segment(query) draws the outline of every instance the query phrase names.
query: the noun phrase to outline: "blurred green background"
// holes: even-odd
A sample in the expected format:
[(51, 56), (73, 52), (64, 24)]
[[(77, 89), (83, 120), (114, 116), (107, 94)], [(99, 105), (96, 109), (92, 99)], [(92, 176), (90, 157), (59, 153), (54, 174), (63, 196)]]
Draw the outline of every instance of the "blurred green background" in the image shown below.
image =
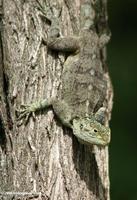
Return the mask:
[(119, 0), (108, 0), (109, 25), (112, 33), (111, 43), (108, 46), (108, 59), (109, 69), (114, 89), (114, 104), (113, 108), (111, 124), (112, 134), (112, 141), (110, 145), (110, 166), (111, 200), (137, 200), (137, 126), (137, 61), (137, 0)]

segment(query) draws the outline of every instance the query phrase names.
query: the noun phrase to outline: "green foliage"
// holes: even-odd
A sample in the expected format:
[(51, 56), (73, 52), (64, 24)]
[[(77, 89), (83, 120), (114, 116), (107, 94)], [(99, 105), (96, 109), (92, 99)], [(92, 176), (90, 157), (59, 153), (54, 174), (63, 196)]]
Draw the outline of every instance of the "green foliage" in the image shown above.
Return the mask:
[(111, 199), (114, 200), (136, 200), (137, 198), (137, 132), (137, 127), (136, 129), (137, 121), (137, 76), (137, 35), (136, 14), (137, 2), (136, 0), (118, 1), (113, 1), (108, 1), (109, 17), (109, 23), (112, 33), (112, 39), (109, 45), (108, 52), (108, 56), (109, 70), (111, 75), (114, 88), (114, 105), (113, 109), (111, 125), (112, 131), (112, 141), (110, 147), (110, 167), (111, 189)]

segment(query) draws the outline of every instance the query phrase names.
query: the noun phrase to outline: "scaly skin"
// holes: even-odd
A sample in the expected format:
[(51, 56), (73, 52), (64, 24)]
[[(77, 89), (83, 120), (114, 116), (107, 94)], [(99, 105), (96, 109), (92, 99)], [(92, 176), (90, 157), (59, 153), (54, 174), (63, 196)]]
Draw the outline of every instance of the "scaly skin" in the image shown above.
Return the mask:
[(59, 35), (57, 26), (58, 24), (57, 19), (53, 18), (53, 22), (51, 23), (51, 27), (47, 43), (47, 47), (52, 50), (59, 51), (68, 52), (72, 53), (66, 60), (64, 64), (62, 79), (62, 88), (60, 97), (58, 99), (45, 99), (39, 102), (26, 106), (18, 112), (20, 113), (19, 119), (26, 117), (26, 120), (28, 120), (31, 114), (35, 113), (38, 110), (44, 109), (52, 105), (53, 109), (56, 114), (60, 119), (63, 125), (67, 126), (72, 128), (74, 134), (78, 139), (82, 143), (90, 145), (94, 144), (103, 146), (107, 145), (110, 141), (110, 129), (103, 125), (103, 115), (100, 111), (102, 105), (105, 99), (107, 88), (107, 81), (104, 74), (100, 57), (100, 49), (108, 42), (109, 38), (105, 33), (99, 37), (95, 31), (93, 26), (93, 22), (95, 15), (95, 13), (91, 5), (90, 1), (86, 1), (81, 7), (81, 30), (78, 36), (64, 37), (57, 37)]

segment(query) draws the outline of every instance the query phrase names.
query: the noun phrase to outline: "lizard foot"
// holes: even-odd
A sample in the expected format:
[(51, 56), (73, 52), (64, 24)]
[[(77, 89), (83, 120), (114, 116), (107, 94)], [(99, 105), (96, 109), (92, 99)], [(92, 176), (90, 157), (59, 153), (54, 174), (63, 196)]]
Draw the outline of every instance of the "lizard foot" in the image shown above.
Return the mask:
[(19, 125), (22, 125), (23, 123), (26, 124), (28, 123), (30, 117), (32, 116), (34, 120), (35, 118), (35, 113), (37, 109), (36, 109), (37, 107), (36, 103), (32, 103), (34, 104), (25, 105), (21, 105), (20, 108), (21, 109), (16, 109), (17, 122), (18, 121), (20, 121)]
[(43, 16), (44, 17), (49, 21), (52, 23), (53, 20), (54, 22), (55, 18), (59, 18), (61, 15), (62, 9), (61, 5), (56, 2), (57, 1), (53, 2), (51, 0), (51, 2), (47, 4), (46, 2), (45, 5), (43, 5), (37, 0), (36, 0), (38, 4), (37, 8), (40, 10)]

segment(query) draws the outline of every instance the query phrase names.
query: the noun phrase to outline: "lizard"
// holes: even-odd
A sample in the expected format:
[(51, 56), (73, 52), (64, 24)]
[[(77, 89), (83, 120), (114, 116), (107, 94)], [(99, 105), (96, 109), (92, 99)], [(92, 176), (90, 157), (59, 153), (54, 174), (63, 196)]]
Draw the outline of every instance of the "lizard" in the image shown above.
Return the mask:
[(108, 42), (111, 37), (106, 34), (98, 35), (95, 29), (94, 23), (95, 17), (95, 12), (92, 3), (88, 0), (81, 4), (80, 17), (80, 27), (79, 35), (65, 36), (64, 37), (59, 35), (59, 29), (57, 25), (58, 20), (54, 17), (51, 21), (50, 33), (48, 38), (46, 42), (48, 49), (53, 50), (58, 52), (60, 51), (65, 52), (70, 54), (66, 59), (63, 67), (62, 80), (62, 85), (61, 92), (58, 98), (54, 98), (44, 99), (34, 103), (30, 104), (23, 105), (18, 111), (19, 116), (18, 119), (26, 118), (26, 120), (37, 111), (48, 108), (51, 105), (54, 111), (54, 112), (60, 120), (63, 125), (72, 129), (73, 133), (82, 144), (91, 145), (105, 146), (109, 144), (110, 140), (110, 128), (104, 125), (104, 120), (106, 109), (103, 105), (105, 99), (107, 88), (107, 81), (103, 69), (100, 56), (100, 51)]

